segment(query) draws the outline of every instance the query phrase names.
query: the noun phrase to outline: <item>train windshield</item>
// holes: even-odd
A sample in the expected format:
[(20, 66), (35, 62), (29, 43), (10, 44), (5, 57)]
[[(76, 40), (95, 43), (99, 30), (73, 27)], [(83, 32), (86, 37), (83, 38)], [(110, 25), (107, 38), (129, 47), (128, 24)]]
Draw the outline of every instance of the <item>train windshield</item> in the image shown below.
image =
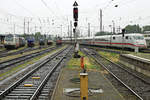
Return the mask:
[(144, 36), (133, 36), (135, 40), (144, 40)]
[(8, 35), (5, 37), (5, 41), (13, 41), (13, 36), (12, 35)]

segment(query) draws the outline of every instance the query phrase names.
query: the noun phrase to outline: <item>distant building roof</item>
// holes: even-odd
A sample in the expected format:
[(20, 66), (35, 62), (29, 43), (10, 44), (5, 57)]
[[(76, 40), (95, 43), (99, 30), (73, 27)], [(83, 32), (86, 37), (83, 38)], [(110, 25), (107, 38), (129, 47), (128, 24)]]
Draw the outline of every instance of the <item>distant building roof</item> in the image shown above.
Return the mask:
[(1, 34), (0, 35), (1, 36), (5, 36), (7, 35)]
[(149, 33), (150, 35), (150, 31), (145, 31), (144, 34), (148, 34)]

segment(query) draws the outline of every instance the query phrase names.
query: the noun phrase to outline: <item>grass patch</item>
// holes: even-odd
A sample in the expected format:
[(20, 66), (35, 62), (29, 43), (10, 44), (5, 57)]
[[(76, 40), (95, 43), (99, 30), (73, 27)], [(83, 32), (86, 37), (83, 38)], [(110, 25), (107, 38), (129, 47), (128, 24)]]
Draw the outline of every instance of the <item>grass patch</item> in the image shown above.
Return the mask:
[(114, 62), (118, 62), (119, 60), (119, 54), (106, 52), (99, 51), (98, 53), (103, 56), (109, 59)]
[(148, 53), (130, 53), (133, 55), (147, 59), (149, 59), (150, 61), (150, 54)]
[(29, 61), (24, 63), (25, 64), (22, 64), (18, 66), (14, 67), (8, 71), (1, 74), (0, 75), (0, 80), (2, 80), (8, 77), (9, 76), (10, 76), (15, 73), (26, 67), (28, 67), (28, 65), (30, 65), (36, 62), (43, 57), (47, 56), (48, 55), (56, 52), (60, 50), (65, 48), (67, 46), (63, 46), (63, 47), (56, 50), (51, 51), (42, 55), (32, 59), (32, 60)]
[[(99, 51), (99, 55), (100, 54), (105, 57), (106, 57), (115, 62), (117, 62), (119, 57), (119, 54), (112, 53), (108, 52), (100, 51), (98, 49), (96, 50)], [(136, 53), (131, 51), (122, 51), (124, 52), (123, 53), (127, 54), (131, 54), (139, 57), (145, 58), (150, 60), (150, 54), (148, 53), (139, 53), (141, 52)], [(111, 49), (110, 50), (118, 51), (123, 52), (121, 51), (123, 50), (119, 50)], [(109, 50), (109, 49), (105, 49), (108, 50)]]
[(48, 48), (43, 48), (41, 49), (35, 50), (26, 52), (22, 54), (13, 55), (5, 57), (0, 58), (1, 63), (3, 61), (7, 61), (8, 60), (17, 58), (23, 56), (34, 53), (45, 50)]
[[(66, 64), (69, 66), (79, 66), (80, 68), (80, 58), (73, 58)], [(88, 57), (84, 56), (84, 63), (87, 67), (88, 66), (92, 64), (90, 63)]]
[(87, 56), (85, 54), (80, 51), (79, 52), (78, 54), (81, 56)]
[(19, 51), (24, 49), (28, 47), (26, 46), (22, 47), (17, 49), (14, 49), (7, 52), (10, 53), (11, 53)]
[[(84, 56), (84, 64), (86, 69), (96, 69), (100, 68), (95, 65), (94, 64), (94, 60), (93, 62), (92, 58), (87, 57), (85, 54), (80, 51), (79, 50), (79, 55), (82, 56)], [(66, 67), (69, 68), (74, 68), (72, 69), (77, 68), (82, 68), (80, 66), (81, 60), (80, 59), (82, 58), (71, 58), (69, 62), (68, 62)]]
[(34, 63), (34, 61), (29, 61), (31, 62), (27, 62), (21, 65), (15, 67), (8, 71), (4, 73), (0, 74), (0, 78), (1, 76), (2, 78), (1, 77), (0, 80), (2, 80), (8, 77), (9, 76), (13, 75), (12, 74), (17, 72), (26, 67), (26, 66)]
[(0, 52), (6, 50), (5, 48), (0, 48)]

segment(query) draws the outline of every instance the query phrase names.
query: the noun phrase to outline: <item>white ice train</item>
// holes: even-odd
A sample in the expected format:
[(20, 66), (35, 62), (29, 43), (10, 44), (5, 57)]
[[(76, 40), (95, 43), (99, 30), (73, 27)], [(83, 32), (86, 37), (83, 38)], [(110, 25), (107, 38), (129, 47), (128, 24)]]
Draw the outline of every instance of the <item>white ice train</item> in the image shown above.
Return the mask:
[[(86, 37), (78, 38), (77, 40), (79, 44), (90, 45), (100, 46), (111, 47), (115, 47), (122, 48), (122, 47), (126, 48), (135, 49), (135, 48), (142, 49), (147, 48), (146, 42), (143, 35), (139, 33), (131, 33), (133, 34), (129, 33), (131, 34), (125, 34), (123, 39), (122, 34), (114, 35), (108, 35), (100, 36), (90, 37)], [(72, 42), (70, 41), (72, 40), (69, 38), (66, 39), (65, 37), (63, 40), (63, 42), (68, 43)], [(75, 40), (73, 39), (72, 39), (73, 42)]]
[(144, 37), (146, 41), (147, 47), (150, 47), (150, 33), (146, 33), (145, 35), (144, 33)]

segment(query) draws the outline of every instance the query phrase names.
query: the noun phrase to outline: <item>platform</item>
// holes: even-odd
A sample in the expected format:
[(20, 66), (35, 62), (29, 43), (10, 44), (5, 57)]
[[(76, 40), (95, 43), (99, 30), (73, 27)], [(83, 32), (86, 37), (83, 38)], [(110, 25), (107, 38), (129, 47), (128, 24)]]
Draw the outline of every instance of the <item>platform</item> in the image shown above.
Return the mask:
[(121, 56), (120, 54), (119, 61), (119, 62), (132, 69), (133, 70), (134, 70), (145, 75), (150, 76), (150, 60), (148, 59), (147, 59), (140, 57), (129, 54), (122, 54)]
[[(99, 88), (103, 90), (103, 92), (101, 93), (94, 94), (90, 96), (88, 100), (124, 100), (124, 99), (120, 94), (112, 85), (103, 75), (103, 74), (97, 71), (88, 71), (88, 79), (89, 83), (88, 81), (89, 86), (87, 87), (97, 89)], [(63, 90), (67, 88), (80, 88), (80, 84), (78, 83), (74, 83), (69, 80), (75, 78), (79, 78), (79, 76), (80, 70), (75, 69), (63, 68), (60, 75), (56, 85), (55, 90), (51, 99), (52, 100), (80, 100), (80, 97), (71, 97), (64, 94)]]

